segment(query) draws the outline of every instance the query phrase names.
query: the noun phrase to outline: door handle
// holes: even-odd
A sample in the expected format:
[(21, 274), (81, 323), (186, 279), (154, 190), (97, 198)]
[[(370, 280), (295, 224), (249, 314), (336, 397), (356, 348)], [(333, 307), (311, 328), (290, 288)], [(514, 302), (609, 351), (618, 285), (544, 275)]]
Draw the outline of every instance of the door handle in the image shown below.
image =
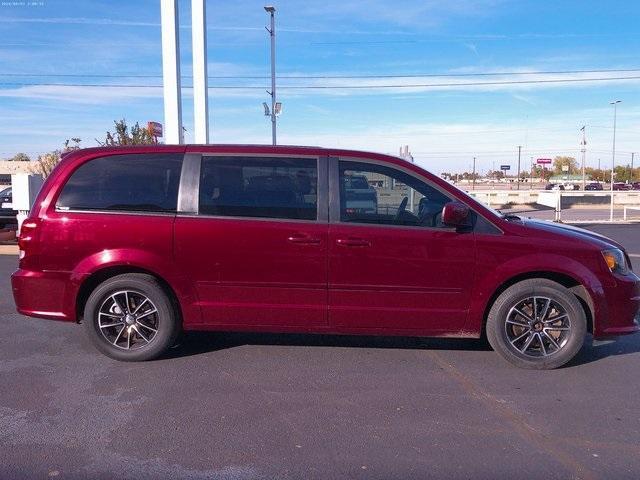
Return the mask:
[(364, 239), (351, 237), (352, 238), (345, 238), (337, 239), (336, 242), (339, 246), (356, 247), (367, 247), (372, 246), (370, 242)]
[(310, 237), (310, 236), (299, 234), (293, 234), (287, 238), (288, 241), (295, 244), (308, 245), (320, 245), (322, 239)]

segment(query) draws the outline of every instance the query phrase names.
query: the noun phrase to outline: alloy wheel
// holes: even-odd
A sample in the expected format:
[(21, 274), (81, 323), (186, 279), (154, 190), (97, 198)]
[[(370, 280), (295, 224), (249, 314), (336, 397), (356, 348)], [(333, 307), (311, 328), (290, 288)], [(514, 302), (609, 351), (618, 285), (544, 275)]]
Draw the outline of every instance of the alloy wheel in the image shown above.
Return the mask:
[(545, 357), (556, 354), (567, 344), (571, 333), (571, 321), (566, 309), (558, 302), (550, 298), (541, 296), (532, 296), (521, 300), (509, 310), (504, 325), (506, 336), (511, 347), (521, 354), (534, 358)]
[(150, 344), (154, 339), (158, 331), (159, 323), (158, 310), (152, 301), (145, 295), (139, 292), (130, 290), (122, 290), (111, 294), (103, 301), (98, 311), (98, 327), (102, 335), (111, 345), (124, 350), (135, 350)]

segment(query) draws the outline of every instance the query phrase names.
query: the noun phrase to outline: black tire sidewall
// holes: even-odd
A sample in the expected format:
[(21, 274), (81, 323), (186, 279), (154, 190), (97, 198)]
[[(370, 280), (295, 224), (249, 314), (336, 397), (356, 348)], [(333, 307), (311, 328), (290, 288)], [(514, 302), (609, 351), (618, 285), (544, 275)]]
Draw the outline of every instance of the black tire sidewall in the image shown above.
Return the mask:
[[(570, 361), (580, 350), (584, 343), (587, 330), (587, 325), (585, 313), (579, 301), (567, 288), (553, 281), (540, 279), (522, 281), (510, 287), (498, 296), (492, 307), (488, 316), (486, 329), (489, 342), (495, 351), (512, 364), (522, 368), (537, 369), (551, 369), (559, 367)], [(569, 339), (560, 351), (547, 357), (534, 358), (524, 355), (511, 347), (505, 331), (504, 324), (509, 311), (519, 301), (532, 296), (542, 296), (550, 298), (561, 305), (567, 313), (571, 322), (571, 329)]]
[[(173, 305), (165, 292), (155, 279), (151, 276), (135, 274), (127, 274), (114, 277), (102, 283), (92, 292), (87, 301), (84, 309), (83, 322), (86, 331), (93, 344), (104, 354), (117, 360), (126, 361), (141, 361), (154, 359), (161, 355), (174, 342), (178, 332), (177, 317)], [(98, 325), (97, 314), (99, 308), (107, 297), (120, 290), (136, 291), (148, 297), (158, 310), (158, 331), (150, 344), (134, 350), (124, 350), (110, 344), (101, 333)]]

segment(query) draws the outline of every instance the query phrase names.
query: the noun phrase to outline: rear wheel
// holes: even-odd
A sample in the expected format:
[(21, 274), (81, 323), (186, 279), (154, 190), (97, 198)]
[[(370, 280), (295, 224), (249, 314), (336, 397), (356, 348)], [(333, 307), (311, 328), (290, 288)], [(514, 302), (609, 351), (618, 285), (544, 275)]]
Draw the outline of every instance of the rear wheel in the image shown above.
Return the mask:
[(125, 361), (142, 361), (157, 358), (174, 342), (179, 331), (178, 318), (171, 301), (162, 287), (153, 276), (142, 274), (124, 274), (110, 278), (98, 286), (90, 295), (85, 306), (83, 322), (87, 333), (93, 344), (103, 353), (115, 359)]
[(499, 295), (490, 310), (486, 327), (487, 337), (493, 349), (509, 362), (519, 367), (534, 369), (551, 369), (559, 367), (571, 360), (583, 346), (587, 328), (585, 312), (576, 297), (564, 286), (547, 279), (531, 279), (514, 284)]

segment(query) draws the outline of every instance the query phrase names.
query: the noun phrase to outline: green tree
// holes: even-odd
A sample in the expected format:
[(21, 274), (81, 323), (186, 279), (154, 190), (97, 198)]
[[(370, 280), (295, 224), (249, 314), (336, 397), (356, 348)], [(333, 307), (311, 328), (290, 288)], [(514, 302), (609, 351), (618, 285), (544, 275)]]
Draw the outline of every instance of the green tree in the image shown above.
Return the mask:
[[(554, 170), (556, 174), (568, 173), (570, 174), (576, 171), (578, 166), (576, 159), (574, 157), (566, 156), (556, 156), (553, 161)], [(563, 167), (568, 167), (568, 172), (563, 172)]]
[(41, 174), (44, 178), (48, 177), (55, 167), (60, 161), (62, 153), (61, 150), (54, 150), (54, 151), (46, 153), (39, 155), (35, 163), (31, 168), (32, 173)]
[(31, 168), (32, 173), (40, 174), (46, 179), (66, 153), (80, 149), (80, 145), (81, 139), (74, 137), (65, 141), (62, 149), (57, 149), (51, 152), (40, 155), (34, 164)]
[(129, 129), (125, 119), (122, 119), (118, 121), (114, 121), (115, 130), (112, 132), (107, 131), (106, 134), (105, 140), (102, 142), (96, 139), (97, 143), (101, 146), (141, 145), (154, 144), (156, 143), (154, 138), (146, 128), (141, 128), (138, 122)]
[(17, 161), (15, 162), (22, 161), (29, 161), (31, 160), (29, 156), (24, 153), (17, 153), (16, 155), (8, 159), (8, 161)]

